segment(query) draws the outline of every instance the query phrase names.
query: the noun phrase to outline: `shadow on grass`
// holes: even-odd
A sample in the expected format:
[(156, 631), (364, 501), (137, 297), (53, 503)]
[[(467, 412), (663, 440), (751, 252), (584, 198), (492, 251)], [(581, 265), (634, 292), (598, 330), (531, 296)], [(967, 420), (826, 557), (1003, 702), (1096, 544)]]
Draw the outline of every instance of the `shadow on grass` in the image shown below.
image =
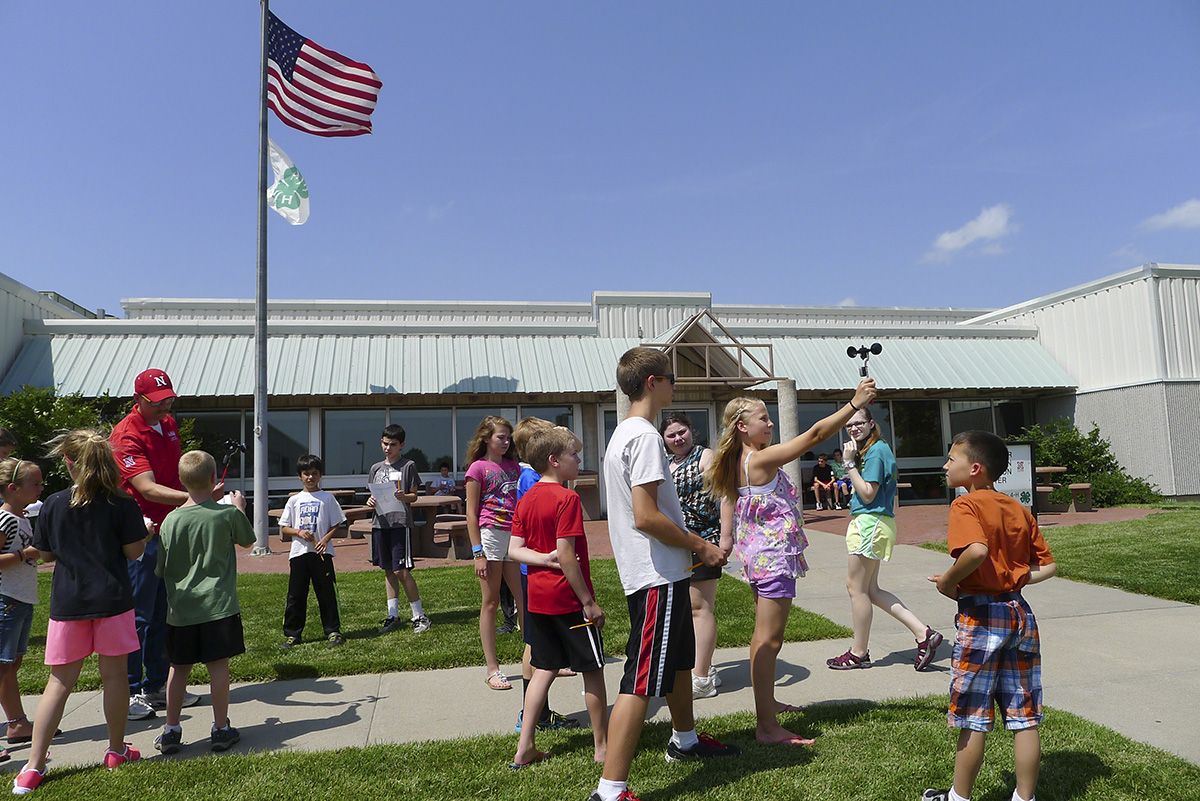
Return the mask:
[[(1090, 786), (1095, 780), (1112, 778), (1113, 770), (1097, 755), (1079, 751), (1052, 751), (1043, 754), (1037, 788), (1038, 798), (1065, 800), (1086, 796)], [(1005, 771), (1003, 785), (983, 795), (977, 795), (979, 801), (1009, 801), (1013, 794), (1009, 788), (1015, 787), (1016, 780), (1014, 772)]]

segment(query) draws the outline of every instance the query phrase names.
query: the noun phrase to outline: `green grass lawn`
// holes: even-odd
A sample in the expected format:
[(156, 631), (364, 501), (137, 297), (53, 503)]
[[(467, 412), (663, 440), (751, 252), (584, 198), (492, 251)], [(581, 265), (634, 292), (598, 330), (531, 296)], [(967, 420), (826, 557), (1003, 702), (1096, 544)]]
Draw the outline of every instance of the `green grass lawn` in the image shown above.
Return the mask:
[[(149, 760), (108, 773), (99, 768), (53, 769), (37, 795), (46, 799), (172, 798), (177, 801), (389, 798), (422, 801), (469, 799), (584, 800), (593, 791), (601, 769), (591, 761), (591, 735), (588, 730), (538, 734), (538, 746), (552, 755), (549, 761), (518, 772), (506, 769), (515, 749), (516, 735), (493, 735), (450, 741), (351, 748), (321, 753), (245, 753), (242, 748), (253, 748), (254, 727), (245, 727), (242, 746), (228, 755)], [(783, 723), (818, 740), (812, 748), (762, 746), (753, 742), (753, 717), (749, 712), (708, 719), (699, 727), (743, 748), (743, 756), (695, 765), (666, 764), (662, 755), (670, 732), (667, 724), (647, 725), (631, 772), (631, 787), (644, 801), (776, 799), (915, 801), (927, 786), (947, 787), (951, 781), (956, 734), (945, 725), (945, 696), (878, 703), (817, 704), (802, 714), (784, 715)], [(1048, 709), (1043, 726), (1043, 757), (1037, 797), (1041, 801), (1193, 801), (1200, 797), (1200, 767), (1067, 713)], [(987, 758), (972, 797), (976, 801), (1008, 801), (1013, 788), (1011, 735), (1000, 730), (989, 737)], [(206, 752), (185, 747), (184, 757)]]
[[(426, 613), (432, 618), (433, 629), (418, 635), (407, 629), (380, 636), (377, 630), (386, 612), (383, 577), (380, 571), (347, 572), (337, 576), (345, 646), (330, 649), (324, 643), (315, 597), (310, 598), (305, 636), (313, 639), (287, 651), (278, 649), (288, 577), (284, 575), (242, 575), (238, 580), (247, 653), (231, 660), (231, 674), (234, 682), (323, 677), (484, 665), (478, 629), (480, 597), (478, 582), (470, 565), (422, 569), (415, 573)], [(718, 583), (717, 610), (719, 621), (718, 647), (746, 646), (750, 642), (754, 621), (751, 592), (745, 583), (727, 577)], [(592, 562), (592, 574), (598, 602), (608, 615), (604, 635), (607, 654), (621, 656), (630, 630), (627, 607), (612, 559)], [(49, 671), (43, 664), (50, 575), (42, 574), (39, 585), (42, 601), (36, 608), (29, 651), (19, 674), (21, 692), (35, 695), (43, 690)], [(794, 606), (785, 635), (790, 642), (851, 637), (851, 629)], [(520, 634), (497, 637), (501, 664), (519, 662), (524, 648)], [(95, 689), (100, 685), (95, 660), (88, 660), (81, 675), (79, 689)], [(193, 682), (208, 682), (207, 672), (199, 665), (192, 674)]]
[[(1122, 589), (1130, 592), (1193, 604), (1200, 603), (1200, 561), (1195, 557), (1200, 548), (1200, 510), (1189, 506), (1164, 510), (1140, 520), (1076, 525), (1067, 527), (1050, 526), (1041, 529), (1057, 563), (1059, 577)], [(928, 543), (923, 547), (946, 552), (946, 543)]]

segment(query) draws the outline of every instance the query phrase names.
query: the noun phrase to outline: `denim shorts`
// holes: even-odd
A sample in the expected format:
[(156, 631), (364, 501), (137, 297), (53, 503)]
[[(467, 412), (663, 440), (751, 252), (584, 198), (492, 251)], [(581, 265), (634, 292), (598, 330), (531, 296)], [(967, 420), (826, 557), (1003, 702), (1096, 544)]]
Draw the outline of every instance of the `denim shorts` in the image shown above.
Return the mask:
[(34, 606), (5, 596), (0, 596), (0, 663), (11, 664), (26, 653), (30, 635)]

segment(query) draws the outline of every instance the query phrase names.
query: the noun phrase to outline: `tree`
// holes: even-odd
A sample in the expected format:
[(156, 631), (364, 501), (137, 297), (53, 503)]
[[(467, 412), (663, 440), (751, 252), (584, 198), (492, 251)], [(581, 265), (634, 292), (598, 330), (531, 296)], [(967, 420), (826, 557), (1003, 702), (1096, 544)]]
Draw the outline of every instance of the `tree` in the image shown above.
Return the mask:
[(1092, 497), (1094, 505), (1102, 507), (1124, 504), (1151, 504), (1162, 500), (1156, 486), (1128, 474), (1111, 451), (1111, 444), (1102, 437), (1097, 426), (1093, 426), (1088, 434), (1084, 436), (1067, 418), (1060, 418), (1046, 424), (1027, 427), (1020, 434), (1009, 438), (1016, 440), (1031, 440), (1034, 444), (1035, 461), (1039, 465), (1058, 465), (1066, 468), (1066, 473), (1062, 474), (1063, 487), (1055, 491), (1054, 501), (1069, 502), (1069, 491), (1064, 485), (1071, 483), (1092, 483)]

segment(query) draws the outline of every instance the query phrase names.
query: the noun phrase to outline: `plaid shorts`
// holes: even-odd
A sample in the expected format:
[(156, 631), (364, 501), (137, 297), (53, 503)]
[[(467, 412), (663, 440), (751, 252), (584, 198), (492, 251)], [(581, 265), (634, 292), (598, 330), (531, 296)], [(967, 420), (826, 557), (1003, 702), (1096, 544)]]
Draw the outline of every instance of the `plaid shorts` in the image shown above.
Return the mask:
[(1006, 728), (1012, 730), (1036, 727), (1042, 718), (1042, 693), (1039, 634), (1034, 613), (1018, 592), (1001, 595), (973, 595), (960, 597), (956, 624), (956, 635), (952, 658), (952, 678), (948, 720), (950, 727), (988, 732), (994, 724), (994, 707), (998, 705)]

